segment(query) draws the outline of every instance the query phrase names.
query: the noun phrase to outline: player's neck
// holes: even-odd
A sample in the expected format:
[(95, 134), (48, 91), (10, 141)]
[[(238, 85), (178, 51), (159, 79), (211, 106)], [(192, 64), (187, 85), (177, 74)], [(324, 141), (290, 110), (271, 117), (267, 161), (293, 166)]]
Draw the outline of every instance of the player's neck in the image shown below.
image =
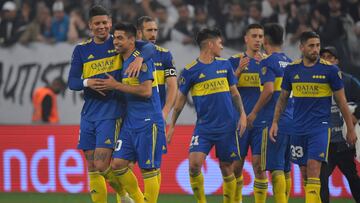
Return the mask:
[(94, 39), (95, 44), (103, 44), (108, 38), (109, 40), (110, 35), (109, 35), (105, 38), (100, 38), (95, 36), (93, 39)]
[(254, 50), (247, 49), (246, 52), (245, 52), (248, 57), (253, 58), (255, 57), (256, 53), (258, 53), (258, 51), (254, 51)]
[(314, 60), (309, 60), (308, 58), (304, 57), (303, 58), (303, 63), (305, 67), (311, 67), (315, 65), (317, 63), (318, 59), (317, 59), (313, 61)]
[(281, 47), (275, 46), (271, 46), (273, 47), (268, 47), (266, 51), (267, 54), (270, 55), (274, 53), (274, 52), (279, 53), (282, 51)]
[(208, 64), (212, 63), (213, 62), (215, 57), (214, 54), (213, 55), (210, 51), (206, 51), (207, 50), (203, 51), (200, 51), (200, 55), (199, 55), (198, 59), (201, 63)]
[(135, 47), (128, 49), (127, 51), (122, 54), (123, 59), (126, 60), (128, 59), (135, 50)]

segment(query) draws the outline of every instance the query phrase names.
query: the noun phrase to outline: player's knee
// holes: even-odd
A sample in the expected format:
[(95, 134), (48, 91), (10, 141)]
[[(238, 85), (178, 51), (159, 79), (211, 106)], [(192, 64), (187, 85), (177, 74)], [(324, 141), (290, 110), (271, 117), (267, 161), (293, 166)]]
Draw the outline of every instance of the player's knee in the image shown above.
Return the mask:
[(235, 177), (240, 177), (242, 175), (243, 165), (244, 164), (243, 161), (239, 160), (238, 161), (234, 161), (233, 164), (233, 169)]
[(307, 163), (306, 171), (308, 179), (309, 178), (319, 178), (320, 176), (321, 162), (316, 160), (309, 160)]
[(192, 163), (191, 163), (189, 167), (189, 170), (190, 176), (195, 176), (199, 174), (200, 174), (201, 170), (201, 164), (196, 162)]
[(113, 161), (111, 163), (111, 168), (114, 170), (124, 169), (124, 168), (128, 167), (128, 163), (126, 163), (126, 161), (119, 159), (113, 159)]
[(220, 162), (219, 166), (220, 165), (221, 172), (223, 176), (228, 176), (232, 174), (233, 174), (233, 170), (232, 163), (230, 162)]
[(109, 167), (109, 163), (102, 162), (96, 161), (95, 160), (94, 164), (97, 171), (102, 172), (106, 171)]

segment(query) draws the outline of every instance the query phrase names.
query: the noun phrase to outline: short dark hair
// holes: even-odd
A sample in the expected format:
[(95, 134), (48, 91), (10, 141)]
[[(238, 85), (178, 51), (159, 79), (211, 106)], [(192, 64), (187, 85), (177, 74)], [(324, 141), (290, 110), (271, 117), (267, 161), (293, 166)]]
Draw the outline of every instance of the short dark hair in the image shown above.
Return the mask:
[(116, 24), (115, 23), (114, 30), (115, 31), (124, 31), (128, 37), (135, 37), (136, 39), (136, 32), (137, 32), (136, 28), (133, 24), (129, 23), (121, 22)]
[(316, 32), (312, 31), (306, 31), (302, 33), (301, 32), (300, 39), (300, 43), (303, 44), (308, 40), (312, 38), (316, 38), (320, 39), (320, 37)]
[(147, 22), (153, 22), (155, 21), (152, 17), (148, 16), (141, 16), (141, 17), (137, 19), (137, 21), (136, 28), (140, 30), (141, 29), (143, 29), (143, 24)]
[(284, 31), (283, 27), (279, 24), (275, 23), (269, 23), (265, 25), (264, 26), (264, 36), (268, 38), (271, 45), (277, 45), (279, 46), (283, 44), (283, 39)]
[(110, 16), (110, 14), (107, 9), (100, 5), (96, 5), (92, 7), (89, 11), (89, 19), (90, 19), (95, 16), (105, 15)]
[(211, 29), (207, 28), (204, 28), (197, 33), (196, 40), (197, 43), (200, 48), (202, 47), (202, 43), (206, 40), (210, 39), (221, 38), (221, 31), (219, 29), (215, 28)]
[(249, 24), (246, 29), (245, 32), (246, 35), (251, 29), (260, 29), (264, 30), (264, 28), (261, 24), (255, 23), (251, 24)]

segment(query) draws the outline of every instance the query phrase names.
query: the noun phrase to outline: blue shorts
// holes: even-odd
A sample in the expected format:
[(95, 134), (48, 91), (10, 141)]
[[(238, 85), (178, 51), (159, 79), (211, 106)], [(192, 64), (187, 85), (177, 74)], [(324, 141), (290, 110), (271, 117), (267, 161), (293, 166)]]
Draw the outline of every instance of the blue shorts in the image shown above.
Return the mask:
[(329, 142), (330, 136), (330, 128), (324, 128), (324, 127), (317, 130), (307, 134), (301, 135), (295, 135), (291, 136), (290, 141), (291, 147), (290, 145), (291, 155), (291, 161), (298, 165), (303, 166), (307, 165), (307, 160), (311, 159), (323, 162), (327, 162)]
[(121, 127), (122, 119), (113, 119), (94, 121), (89, 121), (83, 118), (82, 117), (80, 124), (80, 132), (78, 144), (77, 148), (84, 150), (94, 150), (97, 148), (114, 148), (114, 145)]
[(140, 168), (143, 169), (151, 169), (160, 168), (163, 151), (166, 147), (165, 128), (163, 122), (148, 122), (150, 123), (141, 129), (135, 129), (125, 126), (121, 130), (120, 134), (116, 143), (115, 149), (113, 154), (113, 158), (118, 158), (133, 161), (137, 161)]
[(290, 135), (285, 133), (278, 132), (278, 134), (276, 138), (276, 142), (271, 141), (268, 135), (270, 129), (268, 126), (266, 133), (263, 137), (263, 140), (261, 148), (263, 153), (261, 153), (261, 168), (268, 171), (281, 170), (287, 172), (291, 171), (290, 170)]
[(214, 145), (216, 152), (216, 156), (220, 161), (225, 162), (231, 162), (239, 159), (240, 151), (239, 147), (236, 141), (237, 137), (236, 139), (237, 134), (235, 132), (233, 133), (227, 133), (216, 135), (193, 135), (190, 143), (190, 147), (189, 152), (202, 152), (206, 154), (208, 154)]
[(241, 157), (244, 158), (246, 157), (250, 146), (251, 146), (252, 154), (253, 155), (260, 155), (261, 153), (261, 149), (262, 137), (266, 130), (266, 127), (254, 127), (250, 129), (246, 129), (246, 130), (243, 135), (239, 140), (240, 152)]

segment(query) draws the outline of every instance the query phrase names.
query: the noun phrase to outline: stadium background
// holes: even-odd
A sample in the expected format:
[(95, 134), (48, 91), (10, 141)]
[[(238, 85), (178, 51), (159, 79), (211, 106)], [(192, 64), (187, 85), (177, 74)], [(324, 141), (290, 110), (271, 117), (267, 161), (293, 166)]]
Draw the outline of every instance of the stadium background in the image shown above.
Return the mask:
[[(92, 1), (88, 0), (64, 1), (64, 12), (69, 18), (69, 25), (75, 25), (76, 35), (67, 35), (68, 39), (58, 40), (44, 32), (41, 39), (25, 40), (21, 37), (33, 23), (41, 23), (38, 19), (42, 12), (49, 11), (47, 18), (53, 18), (52, 7), (54, 0), (37, 1), (33, 0), (15, 0), (17, 8), (14, 24), (19, 26), (17, 38), (8, 41), (0, 35), (0, 194), (0, 202), (28, 202), (26, 198), (34, 199), (30, 202), (41, 202), (41, 198), (52, 198), (52, 202), (68, 198), (63, 194), (86, 193), (88, 185), (85, 163), (81, 153), (75, 149), (77, 141), (79, 117), (82, 104), (81, 93), (76, 93), (68, 90), (58, 98), (61, 125), (47, 126), (37, 126), (31, 124), (32, 105), (31, 96), (35, 88), (46, 84), (58, 76), (67, 78), (72, 50), (76, 43), (88, 37), (89, 32), (81, 27), (81, 21), (86, 24), (86, 14), (92, 3), (100, 3), (112, 10), (114, 22), (122, 20), (134, 22), (137, 17), (145, 14), (158, 18), (160, 31), (159, 41), (162, 46), (171, 49), (178, 71), (198, 55), (198, 50), (192, 39), (193, 34), (202, 27), (217, 26), (223, 30), (226, 47), (223, 54), (225, 58), (243, 50), (242, 33), (247, 24), (254, 22), (278, 22), (286, 28), (284, 51), (293, 59), (300, 57), (298, 49), (298, 35), (301, 31), (312, 29), (320, 33), (322, 39), (322, 46), (332, 45), (337, 47), (341, 60), (341, 68), (359, 78), (360, 74), (359, 48), (360, 26), (360, 6), (357, 0), (340, 1), (308, 0), (269, 0), (257, 1), (245, 0), (241, 1), (219, 0), (164, 0), (152, 1), (148, 0)], [(176, 129), (175, 139), (169, 147), (169, 153), (165, 156), (163, 166), (163, 179), (160, 202), (177, 201), (181, 202), (194, 201), (190, 196), (166, 196), (162, 194), (191, 194), (187, 173), (187, 148), (195, 119), (194, 111), (190, 100), (179, 120), (179, 125)], [(220, 172), (213, 154), (211, 154), (204, 168), (206, 190), (208, 194), (221, 194), (221, 183)], [(349, 187), (344, 177), (336, 170), (330, 181), (331, 195), (338, 198), (338, 202), (351, 202)], [(300, 172), (297, 166), (293, 166), (293, 180), (292, 197), (303, 197)], [(254, 177), (249, 159), (248, 158), (245, 167), (245, 180), (244, 195), (252, 196), (252, 185)], [(77, 198), (71, 195), (75, 202), (89, 202), (89, 197), (84, 194)], [(1, 22), (6, 20), (5, 11), (1, 10)], [(334, 6), (332, 2), (342, 2), (340, 7)], [(212, 201), (219, 202), (219, 197), (215, 196)], [(0, 9), (6, 1), (0, 0)], [(60, 193), (60, 196), (52, 195), (47, 193)], [(269, 196), (273, 192), (269, 186)]]

